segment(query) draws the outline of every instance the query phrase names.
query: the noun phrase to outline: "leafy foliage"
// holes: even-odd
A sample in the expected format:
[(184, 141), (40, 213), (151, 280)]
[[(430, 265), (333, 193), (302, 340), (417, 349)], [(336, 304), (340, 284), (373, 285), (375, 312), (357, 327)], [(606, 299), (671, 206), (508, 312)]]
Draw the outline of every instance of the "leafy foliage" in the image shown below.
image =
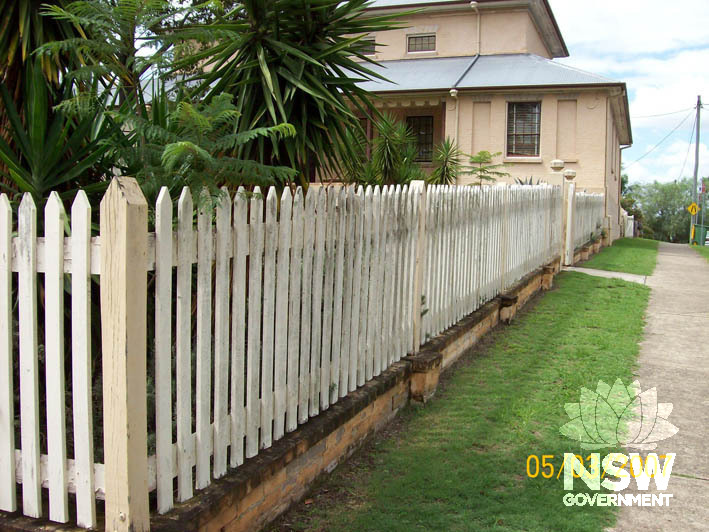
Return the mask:
[(689, 242), (689, 236), (690, 216), (686, 209), (692, 200), (693, 181), (689, 179), (683, 179), (678, 181), (663, 183), (656, 182), (652, 183), (631, 185), (624, 199), (626, 203), (632, 199), (633, 205), (639, 208), (642, 214), (642, 236), (668, 242)]
[(202, 82), (196, 92), (206, 91), (208, 99), (225, 92), (235, 94), (237, 109), (241, 115), (238, 124), (238, 131), (277, 125), (286, 122), (295, 125), (297, 136), (276, 139), (260, 137), (242, 147), (240, 155), (263, 163), (287, 165), (302, 172), (301, 178), (307, 180), (340, 170), (342, 160), (353, 155), (357, 149), (356, 140), (347, 131), (361, 129), (353, 108), (367, 115), (375, 114), (369, 94), (356, 84), (365, 79), (383, 78), (368, 67), (372, 60), (363, 54), (368, 45), (361, 38), (366, 34), (392, 28), (393, 15), (363, 17), (367, 0), (342, 1), (338, 0), (245, 0), (210, 24), (195, 26), (180, 33), (181, 40), (214, 43), (209, 49), (192, 55), (175, 65), (177, 70), (203, 63), (206, 72), (197, 78)]
[(464, 156), (463, 153), (451, 139), (447, 138), (435, 147), (433, 158), (434, 170), (427, 180), (430, 184), (447, 185), (455, 184), (459, 176), (464, 170), (461, 160)]
[[(206, 186), (214, 191), (224, 184), (249, 184), (272, 185), (292, 180), (296, 173), (288, 168), (270, 166), (240, 157), (238, 153), (242, 146), (262, 137), (276, 143), (295, 134), (293, 127), (284, 123), (256, 128), (238, 130), (240, 116), (229, 94), (218, 95), (202, 103), (196, 98), (192, 100), (179, 90), (167, 91), (160, 75), (172, 61), (176, 35), (194, 10), (203, 9), (204, 3), (180, 9), (165, 0), (81, 0), (65, 7), (47, 7), (46, 14), (90, 29), (86, 39), (69, 39), (44, 45), (38, 52), (43, 54), (75, 48), (90, 61), (68, 73), (68, 77), (75, 81), (94, 80), (91, 90), (84, 89), (64, 99), (58, 108), (78, 116), (93, 114), (101, 115), (118, 125), (105, 140), (115, 165), (121, 173), (137, 177), (149, 201), (155, 200), (161, 186), (167, 186), (176, 197), (183, 185), (199, 190)], [(163, 38), (164, 26), (171, 27), (168, 36)], [(113, 96), (110, 102), (105, 95)]]
[[(3, 82), (16, 104), (24, 93), (26, 65), (36, 48), (48, 42), (80, 36), (80, 29), (68, 22), (42, 17), (39, 7), (44, 4), (59, 8), (67, 3), (62, 0), (0, 0), (0, 11), (3, 15), (3, 21), (0, 27), (0, 81)], [(61, 76), (77, 58), (73, 50), (66, 50), (41, 57), (40, 68), (46, 79), (55, 86), (59, 85)]]
[(416, 139), (410, 129), (404, 122), (400, 121), (389, 115), (385, 115), (375, 124), (377, 135), (374, 140), (372, 150), (373, 154), (372, 161), (374, 172), (378, 177), (379, 184), (403, 184), (424, 176), (415, 162), (417, 152), (415, 143)]
[(509, 176), (509, 173), (499, 170), (507, 166), (503, 163), (493, 163), (493, 158), (501, 156), (501, 151), (493, 154), (488, 151), (483, 150), (470, 157), (471, 169), (468, 173), (474, 176), (479, 181), (477, 185), (481, 185), (485, 182), (493, 182), (500, 178)]
[(406, 124), (391, 115), (385, 114), (372, 124), (375, 132), (374, 139), (369, 143), (362, 133), (353, 132), (353, 143), (356, 150), (354, 156), (346, 158), (345, 179), (350, 182), (375, 185), (405, 184), (415, 180), (422, 180), (426, 178), (425, 174), (416, 161), (417, 153), (416, 138)]
[[(99, 177), (111, 167), (106, 158), (108, 147), (101, 139), (109, 125), (100, 116), (90, 115), (73, 118), (60, 111), (52, 111), (50, 104), (54, 98), (51, 90), (45, 81), (41, 64), (36, 61), (26, 66), (23, 106), (20, 110), (16, 108), (9, 89), (4, 83), (0, 85), (0, 96), (9, 124), (10, 143), (0, 139), (0, 160), (8, 170), (1, 175), (7, 183), (3, 188), (16, 193), (30, 192), (38, 202), (47, 197), (50, 191), (57, 190), (73, 198), (78, 188), (83, 188), (88, 192), (97, 192), (103, 189), (106, 183)], [(65, 83), (57, 98), (70, 96), (70, 90)]]
[(86, 59), (83, 63), (70, 71), (69, 76), (78, 80), (92, 80), (98, 78), (106, 81), (108, 89), (115, 87), (121, 102), (129, 101), (138, 109), (146, 103), (144, 83), (141, 78), (153, 68), (166, 68), (170, 63), (171, 57), (169, 53), (173, 46), (171, 40), (161, 39), (159, 35), (163, 24), (181, 15), (189, 14), (191, 8), (176, 8), (167, 0), (78, 0), (65, 5), (46, 5), (41, 12), (49, 19), (81, 27), (85, 32), (84, 36), (57, 40), (41, 45), (37, 51), (40, 55), (74, 52)]

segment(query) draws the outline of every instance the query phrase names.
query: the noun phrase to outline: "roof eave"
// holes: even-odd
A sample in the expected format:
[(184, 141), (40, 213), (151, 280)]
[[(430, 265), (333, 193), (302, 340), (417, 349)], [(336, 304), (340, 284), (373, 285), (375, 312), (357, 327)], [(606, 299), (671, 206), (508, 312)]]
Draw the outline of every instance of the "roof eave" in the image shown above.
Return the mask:
[(629, 146), (633, 144), (632, 125), (629, 110), (629, 103), (626, 83), (620, 83), (616, 86), (621, 89), (616, 93), (611, 95), (611, 109), (619, 131), (619, 140), (622, 145)]
[[(617, 82), (619, 83), (587, 83), (563, 84), (514, 85), (490, 86), (473, 87), (457, 86), (456, 89), (461, 92), (509, 91), (551, 89), (555, 90), (576, 89), (604, 89), (621, 87), (625, 90), (625, 83)], [(448, 92), (451, 88), (426, 88), (424, 89), (405, 89), (383, 90), (371, 90), (370, 92), (379, 96), (404, 94), (409, 93), (417, 93)]]

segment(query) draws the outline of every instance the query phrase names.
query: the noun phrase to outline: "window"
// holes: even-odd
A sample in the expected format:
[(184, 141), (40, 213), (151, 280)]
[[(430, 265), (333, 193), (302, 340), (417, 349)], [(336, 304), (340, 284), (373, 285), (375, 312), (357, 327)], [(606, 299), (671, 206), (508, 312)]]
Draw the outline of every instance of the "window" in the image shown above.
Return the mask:
[(376, 42), (374, 38), (369, 38), (365, 39), (362, 39), (362, 55), (375, 55), (376, 51)]
[(433, 153), (433, 116), (411, 116), (406, 119), (407, 125), (411, 130), (416, 139), (417, 151), (416, 162), (431, 162)]
[(517, 156), (538, 157), (540, 154), (540, 130), (541, 102), (509, 102), (508, 107), (507, 138), (507, 156)]
[(420, 35), (408, 36), (408, 44), (407, 49), (409, 53), (413, 52), (436, 51), (436, 37), (434, 33), (429, 35)]

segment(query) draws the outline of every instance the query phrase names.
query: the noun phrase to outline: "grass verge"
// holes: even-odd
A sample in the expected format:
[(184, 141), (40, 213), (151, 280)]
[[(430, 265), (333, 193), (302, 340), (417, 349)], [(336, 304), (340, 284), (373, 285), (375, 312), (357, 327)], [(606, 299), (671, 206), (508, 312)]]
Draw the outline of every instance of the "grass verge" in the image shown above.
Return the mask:
[[(478, 531), (600, 531), (614, 523), (616, 513), (612, 507), (566, 507), (563, 503), (563, 476), (555, 478), (565, 452), (584, 453), (579, 444), (560, 435), (559, 428), (569, 421), (564, 409), (565, 403), (578, 402), (582, 385), (594, 391), (600, 379), (612, 385), (618, 377), (629, 385), (641, 338), (649, 289), (642, 285), (566, 272), (557, 278), (557, 288), (543, 295), (532, 310), (520, 316), (511, 326), (499, 329), (489, 336), (482, 356), (467, 356), (453, 371), (434, 400), (424, 407), (407, 407), (398, 421), (399, 429), (385, 437), (380, 437), (329, 476), (306, 500), (267, 530), (356, 531), (409, 531), (413, 530)], [(527, 473), (527, 456), (554, 455), (549, 461), (555, 469), (553, 478), (530, 478)], [(581, 481), (576, 479), (575, 492), (586, 491)], [(618, 449), (603, 449), (602, 454)]]
[(709, 261), (709, 247), (702, 247), (694, 246), (694, 248), (698, 253), (704, 257)]
[(641, 275), (652, 275), (656, 265), (659, 242), (652, 240), (636, 238), (622, 238), (614, 242), (612, 246), (606, 248), (586, 262), (581, 266), (596, 269), (623, 272)]

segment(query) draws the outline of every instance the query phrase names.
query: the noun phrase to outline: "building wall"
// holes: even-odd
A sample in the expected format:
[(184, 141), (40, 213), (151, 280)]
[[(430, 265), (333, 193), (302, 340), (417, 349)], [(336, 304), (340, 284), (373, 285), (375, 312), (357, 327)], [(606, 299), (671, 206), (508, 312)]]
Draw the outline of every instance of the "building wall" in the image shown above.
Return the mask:
[(607, 104), (606, 120), (607, 142), (605, 163), (606, 165), (606, 208), (610, 223), (610, 234), (612, 241), (620, 237), (622, 220), (621, 216), (620, 197), (621, 152), (620, 151), (618, 130), (614, 121), (610, 103), (609, 101)]
[[(374, 58), (380, 61), (389, 60), (412, 59), (423, 57), (443, 57), (475, 55), (478, 51), (477, 34), (477, 15), (471, 10), (437, 14), (429, 13), (409, 16), (401, 20), (402, 29), (381, 32), (373, 35), (379, 45)], [(481, 19), (481, 53), (485, 55), (512, 53), (532, 53), (548, 58), (552, 58), (526, 8), (516, 10), (507, 10), (483, 11)], [(436, 33), (436, 51), (407, 53), (407, 35)]]
[[(576, 183), (579, 189), (591, 192), (606, 192), (607, 143), (614, 142), (617, 148), (617, 134), (614, 140), (606, 139), (607, 119), (607, 94), (597, 90), (572, 92), (535, 93), (531, 92), (479, 93), (459, 93), (457, 101), (448, 95), (446, 103), (445, 135), (451, 138), (457, 138), (460, 149), (466, 153), (473, 154), (483, 150), (503, 153), (494, 160), (508, 165), (504, 170), (511, 176), (503, 181), (514, 182), (514, 178), (531, 178), (553, 184), (561, 184), (562, 175), (551, 170), (551, 160), (562, 159), (566, 164), (565, 168), (577, 171)], [(515, 101), (541, 101), (540, 157), (519, 158), (506, 156), (507, 104)], [(469, 176), (465, 176), (460, 183), (468, 183), (474, 180)], [(457, 135), (455, 129), (456, 112), (459, 112)]]

